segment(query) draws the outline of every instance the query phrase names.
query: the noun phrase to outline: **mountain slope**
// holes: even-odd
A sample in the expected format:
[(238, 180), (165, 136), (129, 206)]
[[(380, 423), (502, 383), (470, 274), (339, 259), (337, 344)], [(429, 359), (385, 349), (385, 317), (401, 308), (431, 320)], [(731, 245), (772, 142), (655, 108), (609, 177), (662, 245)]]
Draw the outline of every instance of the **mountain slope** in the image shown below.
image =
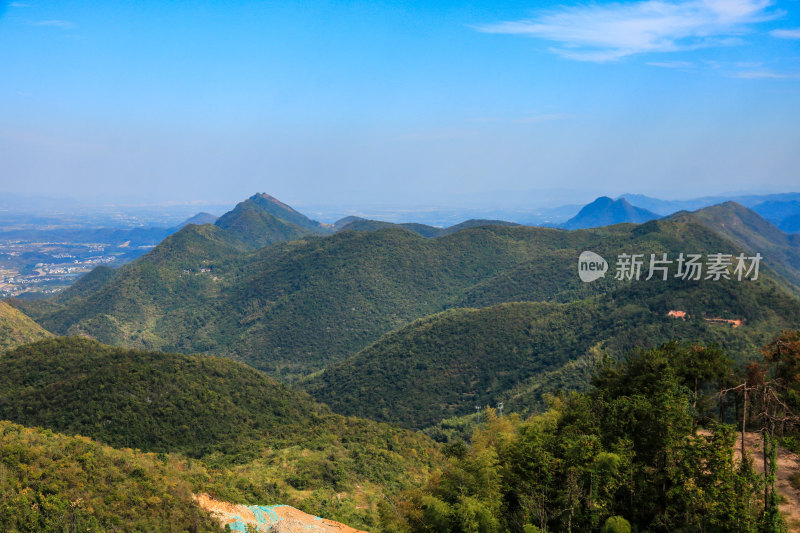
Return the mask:
[(31, 429), (6, 421), (0, 421), (0, 461), (2, 476), (2, 503), (0, 515), (0, 530), (9, 532), (26, 531), (176, 531), (221, 532), (222, 528), (192, 501), (192, 483), (189, 479), (206, 475), (203, 468), (172, 458), (162, 458), (129, 450), (117, 450), (82, 437), (66, 436), (39, 429)]
[(727, 202), (690, 213), (682, 212), (674, 214), (670, 219), (677, 221), (694, 220), (723, 236), (751, 254), (761, 253), (765, 261), (776, 271), (796, 286), (800, 288), (800, 235), (787, 235), (755, 212), (735, 202)]
[(209, 468), (208, 475), (190, 475), (194, 490), (215, 493), (229, 501), (257, 504), (282, 502), (318, 515), (364, 527), (376, 523), (378, 502), (424, 478), (441, 459), (434, 443), (422, 435), (372, 421), (338, 416), (303, 393), (291, 390), (250, 367), (228, 359), (138, 351), (109, 347), (84, 338), (59, 338), (28, 344), (0, 357), (0, 417), (71, 434), (83, 434), (116, 446), (131, 446), (158, 453), (181, 451)]
[(149, 451), (187, 453), (193, 456), (203, 456), (221, 447), (242, 446), (268, 430), (274, 442), (295, 437), (311, 424), (318, 423), (320, 410), (307, 395), (293, 392), (249, 367), (226, 359), (137, 351), (108, 347), (87, 339), (62, 338), (42, 341), (20, 347), (5, 354), (0, 361), (0, 419), (8, 419), (27, 426), (42, 426), (64, 433), (88, 435), (114, 446), (134, 447)]
[[(343, 231), (327, 237), (288, 242), (245, 253), (221, 240), (219, 260), (201, 262), (203, 246), (185, 259), (179, 246), (174, 253), (161, 245), (141, 260), (122, 268), (110, 282), (89, 295), (74, 299), (56, 311), (43, 309), (31, 315), (45, 327), (59, 334), (88, 335), (105, 343), (189, 353), (202, 352), (233, 357), (288, 381), (321, 369), (329, 363), (346, 358), (377, 340), (380, 336), (418, 318), (454, 307), (480, 307), (511, 301), (544, 301), (565, 302), (604, 293), (620, 284), (610, 271), (603, 280), (583, 284), (576, 274), (577, 258), (583, 250), (593, 250), (608, 259), (613, 270), (617, 254), (669, 252), (674, 259), (680, 252), (703, 250), (737, 253), (741, 249), (692, 218), (574, 231), (518, 226), (479, 226), (430, 240), (396, 227), (367, 232)], [(223, 236), (228, 233), (213, 226), (189, 226), (182, 231), (217, 231)], [(769, 260), (764, 261), (764, 276), (772, 276)]]
[(655, 213), (632, 205), (624, 198), (614, 200), (608, 197), (599, 197), (593, 202), (582, 208), (578, 214), (564, 223), (562, 227), (566, 229), (579, 229), (606, 226), (621, 223), (643, 223), (660, 217)]
[[(577, 360), (602, 352), (619, 358), (638, 346), (653, 346), (674, 338), (706, 343), (719, 342), (738, 361), (751, 357), (773, 334), (800, 321), (800, 301), (779, 292), (773, 283), (753, 284), (673, 281), (668, 292), (659, 284), (629, 285), (599, 297), (562, 304), (520, 302), (477, 309), (457, 309), (426, 317), (390, 333), (346, 361), (331, 366), (303, 384), (310, 393), (339, 412), (390, 422), (417, 429), (428, 427), (445, 418), (472, 413), (476, 405), (487, 406), (506, 400), (508, 410), (527, 410), (541, 403), (542, 392), (558, 393), (557, 385), (570, 389), (585, 387), (585, 375), (563, 375), (555, 383), (553, 373)], [(735, 329), (704, 318), (733, 317), (745, 320), (745, 325)], [(669, 310), (682, 310), (690, 317), (686, 320), (668, 317)]]
[(349, 221), (339, 224), (345, 220), (337, 222), (338, 227), (336, 231), (375, 231), (388, 228), (402, 228), (417, 234), (421, 236), (429, 238), (439, 236), (443, 229), (424, 224), (414, 223), (395, 223), (383, 221), (365, 219), (357, 217), (348, 217)]
[(0, 353), (23, 344), (51, 336), (50, 334), (21, 311), (0, 300)]
[[(183, 327), (192, 327), (203, 316), (202, 311), (191, 307), (199, 301), (211, 300), (219, 294), (224, 281), (216, 274), (247, 248), (241, 242), (233, 238), (224, 230), (212, 225), (189, 225), (169, 237), (144, 256), (111, 272), (101, 271), (88, 274), (100, 278), (95, 282), (90, 279), (85, 282), (92, 290), (83, 291), (84, 285), (79, 279), (74, 290), (54, 299), (60, 306), (51, 310), (39, 304), (18, 303), (31, 313), (42, 317), (43, 323), (57, 332), (67, 333), (75, 322), (87, 321), (82, 328), (70, 332), (77, 334), (85, 333), (109, 343), (130, 344), (132, 339), (137, 339), (136, 346), (144, 348), (164, 346), (156, 331), (167, 316), (183, 314)], [(202, 344), (202, 338), (198, 336), (197, 341)]]
[(258, 193), (250, 198), (245, 203), (251, 203), (263, 211), (270, 214), (276, 218), (314, 232), (319, 232), (326, 233), (332, 230), (331, 226), (310, 219), (292, 208), (288, 205), (265, 193)]
[(276, 209), (271, 209), (275, 204), (257, 195), (243, 202), (239, 203), (233, 210), (223, 215), (215, 222), (216, 226), (225, 230), (231, 235), (252, 249), (259, 248), (278, 242), (293, 240), (315, 232), (286, 220), (278, 218), (270, 212)]
[(781, 222), (780, 229), (786, 232), (791, 233), (800, 233), (800, 214), (796, 214), (790, 216), (786, 218)]

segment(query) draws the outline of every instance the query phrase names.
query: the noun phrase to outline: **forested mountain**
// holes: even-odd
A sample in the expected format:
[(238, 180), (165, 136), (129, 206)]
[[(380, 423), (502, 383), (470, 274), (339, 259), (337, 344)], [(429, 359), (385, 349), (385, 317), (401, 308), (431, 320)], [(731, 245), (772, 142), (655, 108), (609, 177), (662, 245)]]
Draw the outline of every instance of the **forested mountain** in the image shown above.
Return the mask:
[(280, 242), (293, 240), (311, 234), (320, 234), (326, 231), (321, 224), (311, 220), (267, 195), (258, 194), (240, 203), (231, 211), (223, 215), (215, 221), (215, 225), (225, 230), (231, 236), (253, 249)]
[[(718, 343), (738, 362), (752, 359), (775, 332), (800, 324), (800, 303), (770, 282), (742, 285), (734, 280), (716, 284), (674, 280), (667, 292), (657, 285), (631, 285), (594, 297), (563, 304), (522, 302), (475, 309), (455, 309), (421, 319), (385, 336), (346, 361), (331, 366), (303, 384), (308, 391), (338, 412), (391, 422), (419, 430), (449, 417), (474, 413), (474, 406), (492, 406), (503, 400), (508, 412), (524, 412), (543, 407), (542, 394), (586, 387), (588, 375), (569, 370), (575, 361), (603, 356), (622, 358), (635, 347), (650, 347), (675, 338)], [(737, 328), (716, 318), (741, 319), (745, 325)], [(670, 310), (686, 313), (682, 318), (669, 317)]]
[[(735, 253), (746, 248), (722, 237), (694, 214), (669, 220), (577, 231), (517, 226), (477, 226), (432, 239), (395, 227), (366, 232), (342, 231), (333, 235), (277, 244), (253, 250), (217, 226), (187, 226), (139, 260), (116, 271), (91, 292), (76, 285), (75, 293), (58, 300), (59, 306), (26, 307), (43, 326), (59, 334), (85, 334), (106, 343), (187, 353), (200, 352), (233, 357), (288, 380), (322, 369), (326, 364), (343, 359), (370, 345), (382, 335), (423, 316), (458, 307), (481, 307), (513, 301), (569, 301), (590, 297), (631, 282), (614, 279), (613, 271), (597, 282), (582, 283), (576, 273), (576, 258), (588, 248), (607, 258), (613, 270), (615, 257), (622, 253), (669, 253), (673, 259), (681, 252)], [(651, 280), (648, 287), (668, 295), (671, 287)], [(763, 276), (770, 276), (772, 260), (765, 255)]]
[[(228, 359), (139, 351), (111, 347), (81, 338), (58, 338), (25, 345), (0, 356), (0, 419), (70, 434), (85, 435), (116, 447), (163, 453), (180, 453), (200, 460), (209, 469), (211, 479), (192, 479), (198, 489), (209, 490), (242, 503), (264, 503), (266, 497), (362, 525), (375, 521), (377, 500), (421, 480), (440, 459), (435, 445), (425, 436), (375, 422), (336, 415), (301, 392), (296, 392), (245, 365)], [(335, 506), (327, 495), (331, 490), (341, 494)]]
[(728, 202), (689, 213), (677, 213), (669, 218), (676, 221), (685, 220), (697, 221), (752, 254), (761, 253), (774, 270), (794, 284), (800, 287), (800, 235), (786, 234), (755, 212), (735, 202)]
[(0, 354), (6, 350), (23, 344), (48, 337), (51, 335), (21, 311), (0, 300)]
[[(88, 475), (105, 477), (150, 501), (153, 483), (169, 484), (176, 492), (161, 493), (159, 512), (131, 504), (141, 515), (136, 528), (171, 512), (176, 524), (191, 520), (202, 531), (205, 516), (187, 512), (188, 491), (212, 492), (233, 503), (281, 502), (367, 530), (395, 531), (531, 531), (533, 522), (555, 530), (568, 522), (597, 529), (610, 520), (626, 520), (643, 529), (674, 516), (646, 498), (667, 498), (678, 509), (706, 508), (702, 526), (730, 515), (711, 503), (734, 501), (711, 488), (732, 486), (730, 461), (708, 476), (704, 464), (730, 448), (730, 431), (721, 430), (712, 444), (691, 436), (692, 425), (709, 416), (687, 385), (695, 366), (673, 367), (671, 348), (644, 359), (646, 383), (629, 383), (630, 368), (608, 363), (677, 337), (691, 354), (706, 353), (699, 344), (718, 343), (738, 365), (756, 358), (757, 349), (777, 332), (800, 324), (796, 242), (747, 209), (733, 203), (657, 220), (572, 231), (477, 220), (444, 229), (356, 220), (338, 230), (313, 222), (267, 195), (255, 195), (212, 224), (188, 224), (138, 260), (117, 269), (98, 268), (49, 301), (14, 302), (54, 333), (89, 336), (117, 347), (78, 337), (42, 340), (0, 354), (0, 419), (160, 454), (110, 450), (94, 442), (6, 425), (2, 437), (12, 444), (0, 450), (14, 482), (14, 500), (30, 506), (54, 501), (53, 513), (5, 514), (3, 525), (70, 518), (102, 528), (116, 511), (105, 501), (85, 512), (66, 506), (64, 498), (98, 498), (93, 490), (48, 489), (48, 483), (69, 483), (75, 464), (95, 456)], [(759, 279), (684, 279), (678, 276), (677, 256), (691, 253), (736, 255), (762, 253)], [(386, 421), (446, 438), (436, 424), (500, 402), (509, 416), (495, 421), (488, 412), (472, 420), (484, 422), (469, 445), (450, 440), (443, 450), (425, 435), (381, 423)], [(606, 260), (609, 268), (600, 279), (584, 283), (578, 275), (578, 256), (589, 249)], [(647, 488), (649, 458), (683, 454), (686, 471), (657, 467), (660, 487)], [(667, 489), (685, 483), (704, 483), (709, 491), (689, 502)], [(523, 501), (518, 485), (549, 491), (535, 509)], [(641, 254), (641, 273), (624, 275), (624, 254)], [(665, 253), (670, 260), (665, 279), (647, 266)], [(555, 395), (552, 412), (526, 421), (515, 417), (546, 410), (545, 392)], [(743, 501), (756, 505), (753, 476), (742, 487)], [(547, 468), (553, 478), (513, 474), (525, 468)], [(609, 465), (614, 488), (593, 485)], [(258, 370), (304, 387), (311, 395), (279, 383)], [(612, 438), (617, 419), (623, 425), (624, 442)], [(653, 383), (671, 387), (663, 396), (650, 394)], [(45, 484), (26, 482), (25, 471), (40, 474)], [(59, 477), (45, 468), (51, 462), (68, 470)], [(643, 494), (633, 502), (618, 496), (631, 489)], [(24, 457), (15, 451), (30, 443), (35, 450)], [(589, 390), (585, 395), (557, 396), (569, 390)], [(72, 447), (58, 458), (52, 450), (61, 445)], [(664, 434), (657, 428), (662, 421), (675, 425)], [(695, 380), (695, 395), (709, 384)], [(488, 434), (503, 431), (502, 445)], [(737, 517), (755, 524), (753, 513)], [(642, 416), (663, 409), (653, 421)]]
[(334, 226), (338, 231), (375, 231), (380, 229), (393, 228), (402, 228), (428, 238), (438, 237), (451, 234), (463, 229), (484, 226), (516, 226), (519, 224), (498, 220), (471, 219), (461, 223), (445, 228), (441, 228), (419, 223), (394, 223), (383, 221), (365, 219), (358, 217), (347, 217), (337, 222)]
[(242, 206), (251, 206), (258, 210), (269, 214), (278, 219), (311, 231), (324, 233), (329, 232), (333, 229), (330, 225), (320, 223), (307, 217), (281, 201), (265, 193), (258, 193), (239, 205)]

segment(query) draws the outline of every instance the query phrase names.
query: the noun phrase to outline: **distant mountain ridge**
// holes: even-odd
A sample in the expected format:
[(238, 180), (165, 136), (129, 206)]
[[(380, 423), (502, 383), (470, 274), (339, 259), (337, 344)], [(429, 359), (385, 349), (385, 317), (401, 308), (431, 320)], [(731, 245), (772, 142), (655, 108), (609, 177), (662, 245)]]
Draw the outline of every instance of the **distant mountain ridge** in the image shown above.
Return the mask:
[(199, 212), (186, 220), (177, 226), (175, 227), (178, 229), (182, 228), (187, 225), (192, 224), (211, 224), (215, 223), (218, 218), (217, 216), (210, 213), (204, 212)]
[(630, 204), (626, 199), (622, 198), (615, 200), (604, 196), (597, 199), (580, 210), (578, 214), (560, 226), (566, 229), (584, 229), (611, 225), (621, 223), (642, 223), (661, 217), (655, 213)]
[(713, 196), (682, 200), (663, 200), (639, 194), (623, 194), (617, 199), (624, 199), (633, 205), (649, 210), (661, 216), (668, 216), (681, 211), (693, 211), (729, 202), (734, 202), (754, 211), (785, 232), (793, 233), (800, 231), (800, 193), (777, 193), (779, 194), (722, 196)]
[[(653, 220), (644, 224), (606, 226), (598, 230), (570, 231), (476, 221), (453, 227), (455, 232), (426, 238), (404, 226), (353, 219), (349, 224), (365, 224), (370, 231), (340, 231), (327, 236), (281, 221), (300, 236), (295, 240), (259, 247), (216, 225), (189, 225), (160, 244), (141, 259), (110, 272), (89, 276), (68, 295), (40, 304), (18, 304), (54, 333), (88, 335), (105, 343), (178, 352), (229, 355), (290, 382), (363, 349), (384, 334), (421, 317), (455, 307), (488, 306), (513, 301), (570, 301), (597, 295), (614, 288), (612, 275), (591, 284), (582, 283), (574, 272), (575, 260), (582, 250), (592, 249), (603, 256), (636, 246), (669, 250), (675, 253), (692, 249), (733, 252), (749, 249), (700, 216), (688, 214), (686, 219)], [(277, 220), (250, 198), (220, 220), (241, 220), (243, 232), (254, 230), (249, 217), (259, 223)], [(789, 246), (776, 228), (774, 246)], [(781, 266), (767, 261), (764, 276), (772, 276), (770, 268)], [(779, 277), (788, 292), (799, 287)], [(604, 203), (626, 207), (626, 203), (606, 199)], [(751, 211), (751, 216), (771, 226)], [(279, 236), (289, 240), (295, 233)]]
[(520, 224), (499, 220), (471, 219), (446, 228), (441, 228), (424, 224), (416, 223), (395, 223), (384, 221), (366, 219), (354, 216), (349, 216), (333, 224), (337, 231), (375, 231), (388, 228), (402, 228), (415, 233), (423, 237), (430, 238), (438, 237), (452, 234), (463, 229), (484, 226), (518, 226)]
[(776, 202), (788, 202), (800, 200), (800, 193), (791, 193), (736, 195), (707, 196), (682, 200), (665, 200), (640, 194), (625, 193), (619, 196), (618, 199), (626, 199), (632, 204), (651, 211), (660, 215), (665, 216), (684, 210), (691, 211), (731, 201), (738, 203), (746, 207), (751, 208), (760, 204)]
[(800, 235), (785, 233), (755, 212), (733, 201), (704, 208), (691, 213), (683, 212), (676, 213), (666, 219), (679, 222), (689, 220), (702, 224), (714, 232), (723, 236), (750, 253), (761, 253), (765, 261), (782, 276), (793, 283), (796, 287), (800, 287)]

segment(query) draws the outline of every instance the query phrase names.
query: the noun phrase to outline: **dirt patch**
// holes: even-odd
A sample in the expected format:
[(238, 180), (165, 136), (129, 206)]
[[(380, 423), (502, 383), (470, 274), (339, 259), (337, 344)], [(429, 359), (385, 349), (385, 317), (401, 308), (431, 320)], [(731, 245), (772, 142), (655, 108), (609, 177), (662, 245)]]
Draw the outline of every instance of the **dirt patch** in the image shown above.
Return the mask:
[[(785, 519), (789, 531), (800, 533), (800, 492), (791, 485), (790, 478), (793, 474), (800, 473), (800, 457), (779, 446), (776, 455), (777, 462), (776, 483), (776, 489), (781, 497), (779, 508)], [(763, 474), (763, 454), (761, 437), (759, 433), (753, 432), (745, 432), (745, 451), (753, 454), (754, 469), (758, 472)], [(739, 431), (734, 449), (734, 457), (736, 461), (741, 461), (741, 433)], [(710, 436), (712, 432), (705, 430), (699, 430), (698, 435)]]
[(712, 317), (703, 319), (707, 322), (717, 324), (731, 324), (735, 329), (743, 325), (746, 319), (731, 319), (717, 318)]
[(198, 494), (193, 496), (197, 504), (217, 519), (222, 526), (228, 525), (232, 531), (245, 532), (248, 525), (257, 528), (261, 533), (366, 533), (340, 523), (314, 516), (287, 505), (262, 506), (240, 505), (214, 499), (207, 494)]
[[(779, 507), (785, 518), (790, 531), (800, 532), (800, 492), (791, 485), (790, 478), (793, 474), (800, 472), (800, 457), (778, 446), (776, 457), (777, 461), (776, 488), (782, 500)], [(759, 433), (751, 432), (745, 432), (745, 450), (753, 453), (754, 466), (759, 473), (763, 473), (763, 454), (761, 437)], [(740, 460), (741, 456), (741, 432), (737, 438), (735, 457)]]

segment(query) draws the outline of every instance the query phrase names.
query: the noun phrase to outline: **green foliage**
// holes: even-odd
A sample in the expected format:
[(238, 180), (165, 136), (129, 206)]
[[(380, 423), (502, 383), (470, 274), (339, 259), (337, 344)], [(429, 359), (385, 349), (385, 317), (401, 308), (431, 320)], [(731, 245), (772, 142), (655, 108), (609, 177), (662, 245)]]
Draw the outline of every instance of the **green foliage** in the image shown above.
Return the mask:
[(4, 351), (29, 342), (49, 337), (51, 335), (23, 313), (5, 302), (0, 301), (0, 354)]
[(7, 353), (0, 361), (0, 417), (29, 426), (41, 426), (65, 433), (88, 435), (114, 446), (138, 448), (149, 451), (186, 453), (197, 458), (213, 452), (246, 455), (253, 442), (269, 435), (269, 443), (294, 442), (328, 414), (306, 395), (294, 392), (249, 367), (229, 360), (113, 348), (82, 338), (58, 338), (27, 345)]
[(118, 447), (133, 447), (152, 452), (178, 452), (198, 459), (211, 475), (191, 480), (197, 488), (231, 502), (255, 504), (286, 503), (312, 513), (370, 529), (377, 521), (377, 502), (422, 481), (441, 459), (435, 445), (424, 436), (375, 422), (339, 416), (312, 401), (308, 395), (294, 391), (244, 364), (224, 359), (119, 349), (80, 338), (57, 338), (20, 347), (0, 357), (0, 417), (65, 433), (86, 435)]
[[(660, 282), (618, 283), (611, 277), (586, 285), (575, 274), (575, 258), (586, 248), (611, 257), (625, 249), (674, 253), (687, 250), (737, 251), (732, 244), (694, 221), (660, 222), (636, 226), (627, 225), (571, 232), (543, 228), (480, 225), (428, 240), (398, 227), (369, 232), (346, 231), (331, 236), (277, 244), (253, 251), (229, 231), (213, 225), (187, 226), (138, 260), (123, 267), (93, 291), (74, 294), (55, 310), (42, 305), (31, 306), (31, 312), (46, 328), (61, 334), (86, 334), (104, 342), (140, 348), (231, 356), (287, 380), (308, 375), (369, 346), (383, 335), (421, 317), (452, 308), (489, 306), (511, 301), (569, 302), (605, 294), (614, 301), (623, 296), (628, 304), (660, 314), (676, 308), (687, 310), (695, 321), (711, 315), (772, 323), (773, 330), (796, 315), (796, 304), (770, 281), (747, 284), (731, 282), (716, 283)], [(646, 342), (648, 332), (634, 327), (620, 343), (634, 345)], [(238, 211), (271, 216), (245, 202)], [(776, 307), (763, 305), (768, 292)], [(765, 266), (762, 278), (774, 277)], [(243, 222), (245, 230), (256, 222)]]
[(631, 533), (631, 528), (630, 523), (623, 517), (619, 516), (610, 516), (606, 521), (601, 529), (601, 533)]
[[(678, 337), (718, 343), (719, 347), (684, 351), (674, 348), (673, 357), (685, 357), (680, 370), (692, 378), (693, 406), (702, 411), (711, 405), (702, 388), (703, 383), (719, 383), (720, 373), (728, 367), (720, 347), (741, 361), (769, 339), (776, 323), (786, 327), (800, 319), (800, 302), (756, 285), (745, 285), (673, 282), (668, 292), (657, 282), (650, 291), (632, 285), (604, 295), (564, 304), (521, 302), (476, 309), (457, 309), (426, 317), (388, 334), (347, 360), (332, 366), (300, 384), (312, 395), (342, 413), (396, 423), (408, 428), (427, 428), (449, 418), (473, 412), (475, 405), (492, 406), (504, 401), (506, 412), (530, 412), (544, 408), (544, 395), (586, 388), (603, 353), (621, 359), (633, 346), (645, 348)], [(665, 316), (674, 304), (679, 309), (701, 306), (713, 317), (732, 311), (748, 319), (747, 326), (734, 329), (707, 322), (698, 315), (686, 321)]]
[(0, 420), (0, 530), (8, 533), (81, 531), (86, 532), (121, 531), (168, 531), (217, 532), (221, 529), (212, 518), (196, 506), (192, 499), (192, 484), (185, 478), (207, 475), (201, 467), (193, 466), (172, 457), (164, 461), (153, 455), (109, 448), (83, 437), (71, 437), (55, 434), (46, 430), (30, 429)]
[[(714, 424), (708, 434), (694, 434), (694, 392), (686, 384), (706, 379), (702, 365), (689, 365), (689, 354), (699, 348), (670, 343), (656, 349), (642, 351), (619, 363), (606, 363), (589, 392), (554, 400), (549, 412), (523, 421), (515, 415), (498, 418), (492, 409), (484, 413), (485, 422), (475, 431), (468, 451), (449, 454), (448, 465), (420, 491), (406, 492), (396, 517), (384, 517), (387, 528), (411, 531), (621, 531), (708, 532), (753, 531), (759, 524), (757, 495), (760, 486), (748, 462), (733, 461), (734, 428)], [(711, 349), (703, 356), (724, 365), (725, 359)]]

